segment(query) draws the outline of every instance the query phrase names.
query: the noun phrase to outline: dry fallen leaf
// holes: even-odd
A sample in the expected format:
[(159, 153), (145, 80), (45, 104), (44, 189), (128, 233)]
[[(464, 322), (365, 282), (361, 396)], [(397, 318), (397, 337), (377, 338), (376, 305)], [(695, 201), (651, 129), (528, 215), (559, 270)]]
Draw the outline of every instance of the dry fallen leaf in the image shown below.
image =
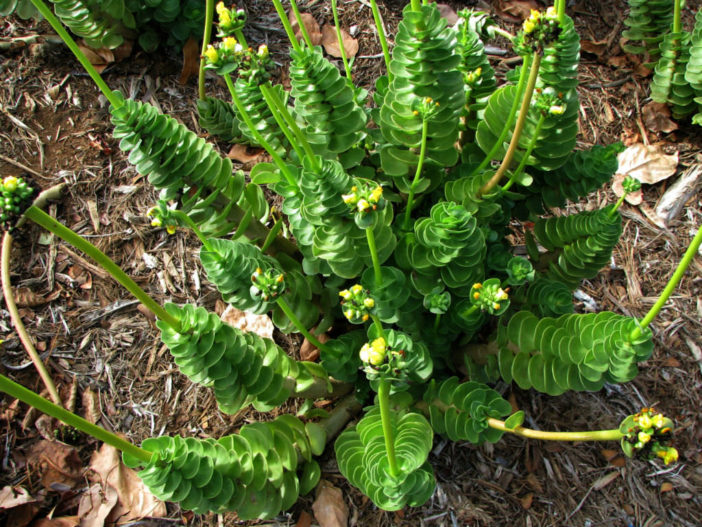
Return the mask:
[(103, 518), (110, 522), (118, 521), (125, 522), (140, 519), (147, 516), (152, 517), (164, 517), (167, 513), (165, 503), (153, 496), (136, 474), (134, 470), (130, 469), (123, 464), (119, 452), (112, 446), (103, 444), (99, 451), (95, 452), (91, 458), (90, 468), (94, 473), (92, 479), (96, 481), (99, 490), (106, 496), (105, 500), (98, 501), (93, 497), (85, 504), (93, 511), (100, 511), (100, 515), (95, 512), (95, 517), (102, 517), (106, 504), (111, 502), (110, 491), (115, 495), (114, 502), (108, 513)]
[[(336, 58), (340, 58), (341, 54), (337, 36), (335, 26), (328, 24), (322, 27), (322, 36), (321, 43), (328, 54)], [(342, 28), (341, 33), (345, 53), (347, 58), (352, 58), (358, 53), (359, 47), (358, 41), (352, 37)]]
[(99, 49), (95, 49), (87, 46), (82, 41), (78, 45), (79, 49), (83, 52), (89, 61), (99, 73), (102, 73), (107, 66), (115, 62), (115, 57), (113, 51), (104, 47)]
[[(612, 180), (612, 189), (614, 193), (617, 197), (621, 197), (624, 193), (623, 182), (626, 177), (624, 174), (616, 173)], [(641, 189), (630, 193), (626, 195), (625, 201), (630, 204), (636, 206), (640, 205), (643, 201), (643, 193)]]
[(78, 527), (80, 524), (80, 520), (79, 516), (69, 516), (71, 517), (47, 518), (40, 519), (31, 524), (31, 527)]
[(251, 148), (246, 145), (240, 144), (234, 144), (226, 156), (229, 158), (244, 164), (250, 163), (258, 159), (265, 152), (259, 148)]
[(617, 471), (613, 471), (599, 478), (594, 482), (592, 486), (593, 490), (600, 490), (608, 485), (621, 474)]
[(341, 490), (325, 480), (321, 480), (317, 488), (317, 496), (312, 506), (314, 516), (321, 527), (347, 527), (349, 511), (342, 494)]
[(26, 287), (22, 287), (20, 288), (12, 288), (15, 301), (18, 307), (35, 307), (43, 305), (52, 301), (60, 296), (60, 290), (58, 289), (46, 296), (38, 294)]
[(664, 153), (660, 146), (652, 145), (645, 145), (639, 143), (629, 147), (618, 155), (619, 166), (618, 173), (630, 176), (646, 184), (654, 184), (666, 179), (673, 175), (676, 171), (678, 163), (678, 152), (670, 155)]
[(82, 478), (82, 464), (75, 448), (66, 444), (56, 441), (42, 440), (32, 446), (27, 454), (28, 464), (32, 465), (40, 475), (42, 485), (49, 490), (66, 490), (75, 487)]
[(673, 490), (673, 484), (669, 482), (664, 482), (663, 484), (662, 482), (660, 489), (661, 493), (669, 492)]
[(655, 212), (668, 225), (681, 214), (689, 200), (696, 194), (698, 189), (702, 183), (702, 164), (693, 164), (683, 172), (679, 178), (671, 185), (667, 189), (656, 206)]
[(99, 394), (91, 389), (87, 388), (82, 394), (82, 405), (84, 418), (96, 425), (101, 418), (100, 411)]
[[(311, 14), (307, 13), (302, 13), (301, 16), (302, 22), (309, 36), (313, 46), (319, 45), (322, 40), (322, 35), (319, 24)], [(303, 38), (296, 18), (292, 10), (287, 13), (295, 36), (300, 40)]]
[(498, 7), (500, 17), (513, 22), (520, 22), (530, 16), (531, 10), (538, 10), (541, 8), (535, 0), (500, 0)]
[(198, 74), (200, 59), (200, 51), (198, 43), (194, 38), (190, 37), (188, 39), (183, 47), (183, 66), (179, 78), (179, 82), (181, 85), (185, 85), (191, 77)]
[(80, 527), (104, 527), (107, 518), (117, 503), (118, 499), (117, 491), (108, 485), (103, 489), (100, 484), (94, 484), (87, 491), (82, 494), (79, 504), (78, 515), (81, 519)]
[(601, 57), (607, 50), (610, 44), (608, 40), (597, 41), (587, 40), (581, 40), (581, 47), (582, 51)]
[(647, 129), (653, 132), (660, 132), (669, 133), (678, 129), (678, 125), (671, 119), (671, 113), (667, 104), (663, 103), (659, 103), (652, 101), (644, 106), (642, 112), (643, 121)]
[[(300, 348), (300, 354), (301, 360), (315, 362), (319, 357), (319, 350), (310, 342), (305, 338)], [(325, 343), (330, 340), (330, 337), (325, 333), (318, 335), (313, 331), (314, 334), (318, 339), (321, 343)]]
[(242, 311), (230, 305), (229, 305), (221, 315), (221, 319), (226, 323), (236, 328), (246, 332), (252, 332), (264, 338), (272, 339), (274, 326), (270, 318), (266, 315), (258, 315)]
[(520, 499), (521, 504), (522, 508), (526, 510), (530, 509), (531, 506), (533, 501), (534, 495), (534, 494), (530, 492), (521, 498)]
[(22, 487), (5, 486), (0, 491), (0, 509), (10, 509), (38, 501), (38, 500), (32, 497), (27, 490)]

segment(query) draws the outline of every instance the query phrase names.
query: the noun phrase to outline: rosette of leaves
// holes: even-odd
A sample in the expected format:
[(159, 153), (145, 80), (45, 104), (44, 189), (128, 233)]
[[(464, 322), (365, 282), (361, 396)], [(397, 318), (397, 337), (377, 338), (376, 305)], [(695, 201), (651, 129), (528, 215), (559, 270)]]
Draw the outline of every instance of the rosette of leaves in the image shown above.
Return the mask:
[(409, 287), (407, 276), (403, 271), (395, 267), (383, 266), (381, 269), (382, 281), (380, 286), (378, 285), (372, 268), (365, 269), (360, 282), (369, 291), (375, 303), (373, 313), (377, 315), (380, 320), (387, 323), (394, 323), (399, 320), (404, 307), (410, 296), (411, 290)]
[[(319, 468), (311, 458), (311, 453), (321, 454), (319, 441), (308, 435), (303, 424), (294, 416), (286, 415), (266, 423), (255, 423), (243, 426), (239, 432), (216, 440), (175, 437), (148, 438), (141, 447), (152, 453), (151, 461), (145, 463), (127, 454), (123, 455), (124, 464), (131, 468), (143, 467), (137, 474), (153, 494), (162, 500), (179, 503), (182, 508), (199, 513), (236, 511), (240, 520), (271, 519), (294, 504), (300, 494), (304, 494), (316, 485), (319, 475)], [(300, 454), (308, 462), (301, 464), (297, 461)]]
[(391, 410), (389, 423), (394, 441), (394, 448), (398, 466), (397, 474), (391, 474), (389, 464), (379, 406), (374, 406), (356, 426), (348, 428), (335, 441), (335, 452), (340, 471), (351, 483), (365, 494), (379, 507), (388, 511), (399, 510), (407, 506), (420, 506), (432, 495), (436, 484), (432, 468), (427, 459), (433, 443), (433, 431), (428, 421), (420, 414), (403, 410)]
[[(462, 117), (467, 128), (472, 130), (476, 130), (489, 97), (496, 88), (497, 84), (495, 73), (488, 60), (483, 43), (476, 29), (476, 25), (481, 25), (476, 19), (483, 20), (487, 16), (483, 13), (466, 10), (459, 11), (458, 37), (456, 51), (461, 59), (458, 68), (463, 75), (465, 86), (465, 102)], [(461, 138), (463, 143), (467, 142), (469, 138), (465, 136)]]
[(572, 314), (554, 318), (539, 318), (528, 311), (520, 311), (511, 318), (508, 324), (499, 326), (497, 343), (499, 347), (498, 361), (501, 376), (507, 382), (515, 381), (522, 389), (532, 388), (550, 395), (560, 395), (567, 390), (586, 391), (598, 391), (606, 382), (621, 383), (633, 379), (638, 372), (637, 363), (647, 359), (653, 350), (652, 333), (647, 328), (639, 338), (632, 338), (632, 333), (637, 326), (636, 320), (609, 312), (593, 314)]
[(357, 104), (352, 87), (346, 78), (341, 76), (337, 67), (324, 58), (321, 47), (304, 47), (299, 51), (292, 50), (289, 71), (291, 86), (291, 95), (295, 98), (294, 113), (305, 125), (303, 129), (306, 138), (316, 153), (326, 158), (333, 158), (348, 151), (364, 138), (367, 117), (363, 108)]
[(267, 411), (283, 402), (296, 391), (302, 391), (315, 381), (304, 363), (298, 363), (286, 355), (284, 351), (271, 340), (262, 338), (253, 333), (245, 333), (224, 323), (214, 314), (190, 305), (180, 307), (167, 303), (166, 310), (181, 322), (178, 331), (159, 320), (157, 324), (161, 331), (161, 339), (166, 344), (181, 372), (193, 382), (212, 388), (220, 410), (231, 415), (252, 403), (259, 411)]
[(507, 263), (505, 270), (507, 274), (507, 283), (512, 286), (518, 286), (534, 280), (535, 275), (535, 271), (530, 261), (525, 258), (516, 256), (518, 257), (512, 257)]
[[(420, 384), (426, 382), (431, 376), (433, 369), (433, 361), (428, 348), (424, 342), (412, 338), (405, 333), (394, 330), (386, 330), (384, 335), (386, 346), (385, 354), (387, 358), (386, 362), (379, 366), (367, 366), (365, 370), (367, 378), (371, 381), (371, 385), (377, 392), (378, 380), (388, 378), (392, 378), (392, 389), (397, 392), (407, 390), (411, 384)], [(374, 326), (370, 326), (369, 335), (373, 339), (378, 336)]]
[(503, 436), (503, 431), (489, 427), (487, 421), (488, 417), (501, 418), (510, 414), (512, 410), (510, 403), (501, 397), (499, 393), (483, 384), (471, 381), (460, 383), (457, 377), (451, 377), (441, 382), (431, 381), (423, 397), (428, 409), (431, 425), (435, 433), (441, 434), (453, 441), (469, 441), (474, 444), (480, 444), (486, 442), (495, 443)]
[(655, 65), (654, 75), (651, 84), (651, 97), (655, 102), (666, 103), (670, 106), (672, 116), (676, 119), (684, 118), (697, 110), (697, 104), (695, 100), (695, 91), (686, 78), (686, 70), (687, 64), (690, 59), (690, 50), (691, 36), (689, 32), (682, 31), (678, 33), (667, 33), (660, 45), (660, 57)]
[(361, 362), (359, 356), (359, 351), (367, 339), (365, 331), (361, 330), (355, 330), (343, 334), (336, 338), (326, 342), (324, 347), (320, 351), (321, 361), (322, 365), (331, 376), (341, 381), (348, 382), (355, 382), (358, 376), (358, 371), (361, 366)]
[[(425, 175), (432, 176), (430, 166), (446, 167), (454, 165), (459, 157), (455, 146), (459, 131), (459, 120), (465, 101), (464, 86), (461, 73), (457, 68), (461, 59), (455, 52), (456, 38), (455, 31), (448, 27), (435, 4), (421, 5), (421, 11), (413, 11), (411, 5), (406, 6), (397, 33), (389, 67), (392, 77), (383, 101), (377, 121), (388, 144), (381, 149), (381, 164), (385, 173), (391, 177), (401, 192), (408, 192), (410, 184), (408, 174), (418, 163), (423, 124), (423, 117), (416, 113), (418, 102), (430, 98), (439, 105), (428, 119)], [(430, 177), (423, 180), (424, 187), (414, 190), (425, 191), (430, 182)]]
[(550, 253), (541, 257), (548, 266), (545, 276), (562, 282), (574, 290), (582, 280), (594, 277), (600, 269), (609, 263), (612, 251), (618, 241), (622, 231), (621, 215), (617, 212), (611, 213), (611, 206), (593, 211), (586, 211), (573, 215), (536, 220), (533, 232), (538, 240)]
[(686, 66), (685, 75), (685, 79), (694, 90), (698, 113), (692, 119), (694, 124), (702, 125), (702, 9), (697, 11), (695, 25), (694, 29), (692, 33), (689, 51), (690, 57)]
[(529, 284), (526, 295), (527, 304), (532, 311), (543, 316), (558, 316), (573, 313), (572, 289), (561, 281), (546, 278), (542, 276), (537, 276), (535, 280)]
[(130, 38), (136, 35), (134, 31), (137, 27), (133, 14), (125, 5), (124, 0), (114, 0), (107, 2), (87, 2), (83, 0), (50, 0), (54, 5), (55, 14), (74, 34), (84, 39), (89, 46), (96, 48), (106, 47), (113, 49), (124, 43), (125, 37)]
[(460, 205), (452, 202), (440, 202), (433, 206), (429, 216), (415, 221), (414, 234), (406, 235), (396, 253), (396, 258), (401, 266), (416, 271), (413, 280), (415, 286), (422, 294), (428, 294), (435, 286), (438, 278), (458, 296), (468, 296), (469, 291), (467, 287), (483, 278), (486, 247), (483, 233), (478, 227), (476, 219)]
[(660, 55), (659, 45), (663, 40), (664, 36), (669, 32), (673, 21), (673, 12), (671, 0), (628, 0), (629, 14), (623, 23), (629, 28), (621, 34), (626, 39), (635, 43), (622, 44), (622, 49), (628, 53), (637, 54), (648, 53), (653, 63)]
[[(270, 108), (266, 102), (259, 87), (263, 80), (259, 75), (252, 74), (245, 78), (240, 76), (234, 84), (234, 89), (245, 110), (249, 115), (256, 116), (255, 123), (255, 128), (278, 154), (283, 155), (291, 148), (282, 130), (276, 121)], [(243, 136), (252, 144), (257, 144), (255, 137), (235, 110), (236, 114), (239, 120), (239, 128)], [(271, 86), (280, 100), (285, 100), (285, 93), (281, 85)]]
[(241, 125), (236, 115), (236, 112), (232, 104), (220, 99), (213, 97), (208, 97), (197, 101), (197, 105), (199, 120), (199, 125), (203, 128), (211, 135), (215, 136), (224, 141), (231, 143), (239, 141), (242, 137), (240, 129)]
[(138, 42), (143, 49), (148, 52), (155, 51), (160, 45), (180, 48), (190, 37), (197, 39), (201, 37), (205, 14), (205, 5), (198, 0), (122, 0), (135, 19), (139, 30)]

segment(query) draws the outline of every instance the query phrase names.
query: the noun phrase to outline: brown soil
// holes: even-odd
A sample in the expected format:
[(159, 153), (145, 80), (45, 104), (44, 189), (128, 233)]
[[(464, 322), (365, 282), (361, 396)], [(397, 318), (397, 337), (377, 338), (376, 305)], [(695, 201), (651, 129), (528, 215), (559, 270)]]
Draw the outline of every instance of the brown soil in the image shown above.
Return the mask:
[[(513, 401), (528, 414), (527, 424), (533, 428), (563, 430), (614, 427), (626, 415), (653, 404), (676, 421), (680, 463), (666, 469), (657, 464), (623, 459), (612, 444), (551, 444), (506, 436), (498, 445), (454, 444), (437, 437), (430, 460), (438, 478), (437, 492), (425, 506), (392, 513), (379, 511), (340, 475), (330, 451), (323, 458), (323, 477), (340, 487), (350, 508), (350, 525), (531, 526), (702, 526), (701, 369), (699, 350), (702, 345), (702, 263), (698, 258), (654, 326), (656, 350), (633, 382), (592, 393), (570, 393), (558, 398), (512, 389)], [(0, 53), (0, 175), (30, 173), (36, 185), (46, 188), (60, 182), (68, 183), (62, 200), (48, 208), (51, 214), (95, 243), (159, 301), (190, 302), (215, 310), (218, 293), (205, 280), (197, 258), (198, 240), (182, 231), (171, 237), (151, 227), (144, 214), (157, 198), (154, 189), (127, 163), (111, 133), (107, 110), (94, 85), (63, 47), (43, 42)], [(218, 412), (211, 392), (189, 383), (171, 362), (152, 322), (120, 287), (87, 260), (34, 227), (27, 227), (14, 243), (11, 283), (46, 299), (41, 305), (20, 307), (22, 316), (65, 399), (76, 382), (79, 396), (90, 388), (99, 395), (101, 424), (138, 442), (151, 435), (169, 434), (218, 437), (257, 417), (253, 410), (229, 417)], [(581, 147), (620, 140), (662, 142), (669, 150), (680, 150), (681, 170), (694, 163), (701, 144), (699, 129), (683, 123), (673, 134), (658, 135), (645, 129), (640, 111), (648, 96), (648, 81), (636, 64), (622, 55), (618, 45), (624, 1), (580, 0), (573, 10), (582, 39), (606, 43), (602, 55), (584, 54), (581, 69)], [(654, 301), (702, 220), (700, 194), (695, 196), (671, 230), (658, 229), (640, 209), (624, 205), (625, 231), (609, 268), (581, 287), (603, 309), (640, 317)], [(136, 52), (129, 60), (109, 67), (104, 75), (110, 86), (136, 98), (156, 104), (198, 132), (194, 81), (178, 85), (179, 61)], [(24, 464), (23, 453), (41, 437), (33, 425), (37, 417), (22, 406), (14, 413), (6, 396), (0, 403), (3, 453), (0, 485), (23, 485), (33, 493), (39, 486)], [(384, 67), (367, 2), (340, 2), (344, 27), (357, 25), (361, 49), (355, 64), (355, 81), (368, 86)], [(4, 313), (0, 326), (5, 341), (0, 371), (37, 392), (43, 389)], [(283, 34), (270, 3), (252, 2), (247, 36), (253, 43), (267, 41), (281, 63), (285, 61)], [(139, 525), (241, 525), (234, 515), (196, 517), (170, 505), (170, 518)], [(46, 26), (10, 18), (0, 21), (0, 37), (50, 33)], [(75, 513), (75, 500), (51, 491), (41, 505), (45, 517), (55, 505), (54, 517)], [(311, 511), (313, 496), (304, 497), (276, 524), (294, 525), (304, 511)], [(386, 1), (382, 12), (392, 35), (404, 2)], [(332, 20), (325, 1), (302, 2), (318, 20)], [(645, 189), (645, 203), (653, 206), (665, 190), (665, 183)], [(85, 461), (98, 443), (82, 436), (77, 443)], [(277, 335), (293, 355), (298, 353), (299, 339)], [(588, 200), (599, 205), (614, 199), (606, 188)], [(208, 90), (223, 97), (225, 90), (211, 78)], [(510, 2), (476, 3), (491, 12)], [(498, 71), (504, 72), (503, 57), (494, 57)], [(451, 2), (457, 9), (467, 3)]]

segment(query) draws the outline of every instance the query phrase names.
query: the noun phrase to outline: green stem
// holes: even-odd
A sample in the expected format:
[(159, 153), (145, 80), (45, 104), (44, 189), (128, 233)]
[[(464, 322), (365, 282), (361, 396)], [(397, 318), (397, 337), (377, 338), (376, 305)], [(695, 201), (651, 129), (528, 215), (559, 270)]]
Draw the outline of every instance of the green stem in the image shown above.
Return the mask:
[(0, 390), (17, 399), (66, 424), (143, 461), (147, 464), (151, 459), (151, 453), (84, 419), (47, 400), (28, 389), (14, 382), (3, 375), (0, 375)]
[(289, 169), (282, 158), (264, 138), (256, 128), (254, 123), (238, 96), (236, 92), (234, 84), (229, 74), (224, 74), (224, 78), (233, 101), (244, 123), (251, 132), (255, 139), (269, 154), (278, 168), (286, 179), (291, 185), (297, 186), (297, 183)]
[(566, 0), (555, 0), (555, 6), (557, 9), (558, 20), (561, 24), (563, 23), (565, 19), (566, 7)]
[(505, 173), (507, 172), (518, 147), (520, 138), (527, 120), (533, 94), (536, 84), (540, 67), (541, 55), (535, 51), (527, 84), (515, 128), (508, 149), (502, 162), (495, 174), (492, 177), (479, 191), (478, 197), (485, 195), (497, 185)]
[(331, 0), (331, 6), (334, 22), (340, 53), (346, 76), (349, 81), (352, 81), (352, 75), (349, 63), (344, 46), (343, 41), (339, 19), (337, 5), (337, 0)]
[(121, 98), (112, 91), (69, 34), (47, 5), (41, 0), (31, 0), (33, 4), (49, 23), (69, 48), (104, 95), (114, 108), (118, 108), (122, 106), (123, 102)]
[(390, 380), (383, 379), (379, 381), (378, 390), (378, 402), (380, 409), (382, 427), (388, 459), (388, 466), (391, 477), (396, 478), (399, 472), (395, 452), (395, 438), (391, 420), (389, 395), (390, 389)]
[(518, 426), (513, 429), (509, 429), (505, 426), (505, 422), (494, 418), (488, 418), (487, 421), (488, 426), (499, 430), (526, 438), (534, 439), (558, 441), (613, 441), (620, 440), (624, 435), (617, 429), (601, 430), (595, 431), (565, 432), (543, 431), (530, 429)]
[(206, 0), (205, 22), (199, 67), (198, 78), (198, 95), (200, 100), (204, 100), (206, 97), (205, 80), (205, 64), (206, 66), (205, 54), (207, 47), (210, 43), (211, 39), (212, 29), (214, 14), (214, 0)]
[(195, 223), (186, 213), (181, 210), (173, 210), (171, 213), (180, 220), (188, 226), (196, 235), (204, 247), (208, 252), (214, 252), (214, 251), (209, 241)]
[(273, 0), (273, 3), (279, 17), (294, 50), (299, 53), (302, 49), (295, 35), (287, 15), (280, 1), (281, 0)]
[(673, 292), (681, 280), (685, 272), (691, 263), (702, 244), (702, 227), (700, 227), (690, 244), (674, 272), (657, 301), (641, 321), (638, 327), (633, 330), (630, 336), (630, 340), (636, 340), (641, 336), (642, 332), (653, 320), (658, 314)]
[(373, 265), (374, 272), (375, 284), (378, 289), (382, 284), (382, 275), (377, 249), (374, 233), (372, 227), (365, 229), (367, 241)]
[(421, 12), (421, 4), (420, 0), (411, 0), (411, 7), (412, 11), (419, 12)]
[(300, 146), (294, 133), (287, 124), (285, 119), (274, 102), (272, 92), (275, 92), (271, 88), (270, 82), (267, 82), (259, 86), (259, 87), (266, 103), (277, 123), (295, 151), (301, 163), (303, 156), (303, 151)]
[(421, 174), (425, 160), (426, 152), (428, 129), (428, 121), (425, 117), (423, 120), (421, 137), (419, 158), (414, 177), (410, 187), (405, 213), (403, 225), (403, 229), (406, 231), (410, 229), (411, 219), (411, 211), (414, 203), (415, 190), (420, 180)]
[(626, 196), (629, 194), (625, 191), (624, 193), (618, 200), (612, 208), (608, 214), (608, 218), (613, 218), (618, 210), (621, 206), (626, 198)]
[(76, 233), (63, 225), (40, 209), (35, 206), (30, 206), (25, 213), (26, 217), (88, 255), (92, 258), (111, 275), (118, 282), (124, 287), (157, 317), (177, 331), (180, 331), (180, 322), (170, 314), (133, 281), (121, 268), (99, 249)]
[(437, 332), (438, 332), (439, 326), (440, 326), (441, 314), (436, 314), (434, 324), (434, 331)]
[(378, 317), (377, 315), (371, 313), (370, 316), (377, 331), (379, 336), (385, 339), (385, 334), (383, 326), (381, 321)]
[(520, 72), (520, 76), (517, 84), (515, 97), (513, 101), (505, 124), (500, 134), (491, 149), (483, 160), (471, 174), (471, 178), (480, 173), (493, 161), (504, 142), (508, 134), (512, 128), (527, 81), (527, 76), (531, 59), (531, 56), (525, 56), (523, 62)]
[(249, 47), (246, 39), (241, 29), (237, 29), (234, 33), (237, 40), (241, 45), (245, 49)]
[(534, 149), (539, 138), (539, 135), (545, 121), (545, 115), (542, 113), (536, 126), (533, 134), (525, 152), (519, 165), (515, 171), (514, 170), (509, 180), (502, 189), (502, 191), (507, 191), (516, 181), (523, 171), (531, 154)]
[(682, 29), (681, 15), (683, 0), (674, 0), (674, 11), (673, 26), (672, 33), (680, 33)]
[(383, 23), (377, 4), (377, 0), (370, 0), (371, 8), (375, 24), (383, 54), (386, 67), (386, 72), (389, 82), (392, 83), (393, 75), (390, 70), (390, 65), (391, 59)]
[(313, 47), (309, 34), (305, 25), (303, 22), (301, 14), (295, 0), (290, 0), (291, 5), (294, 15), (296, 19), (301, 33), (305, 42), (310, 49), (314, 48)]
[(285, 299), (281, 297), (277, 297), (275, 300), (277, 304), (288, 318), (303, 336), (312, 344), (321, 351), (326, 349), (325, 345), (320, 341), (311, 333), (305, 327)]
[[(319, 170), (321, 169), (316, 155), (312, 149), (305, 135), (299, 127), (283, 102), (269, 83), (260, 86), (263, 93), (265, 90), (270, 100), (289, 128), (303, 149), (315, 169)], [(264, 98), (268, 99), (264, 92)]]

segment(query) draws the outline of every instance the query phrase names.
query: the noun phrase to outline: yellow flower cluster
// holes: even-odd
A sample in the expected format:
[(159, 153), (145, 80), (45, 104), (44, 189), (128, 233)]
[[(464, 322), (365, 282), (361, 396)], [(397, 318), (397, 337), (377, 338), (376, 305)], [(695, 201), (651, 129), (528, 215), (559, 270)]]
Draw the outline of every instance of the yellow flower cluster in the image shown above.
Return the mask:
[(366, 363), (377, 366), (383, 363), (386, 357), (387, 348), (387, 344), (384, 338), (380, 337), (373, 340), (372, 342), (364, 344), (359, 353), (361, 360)]

